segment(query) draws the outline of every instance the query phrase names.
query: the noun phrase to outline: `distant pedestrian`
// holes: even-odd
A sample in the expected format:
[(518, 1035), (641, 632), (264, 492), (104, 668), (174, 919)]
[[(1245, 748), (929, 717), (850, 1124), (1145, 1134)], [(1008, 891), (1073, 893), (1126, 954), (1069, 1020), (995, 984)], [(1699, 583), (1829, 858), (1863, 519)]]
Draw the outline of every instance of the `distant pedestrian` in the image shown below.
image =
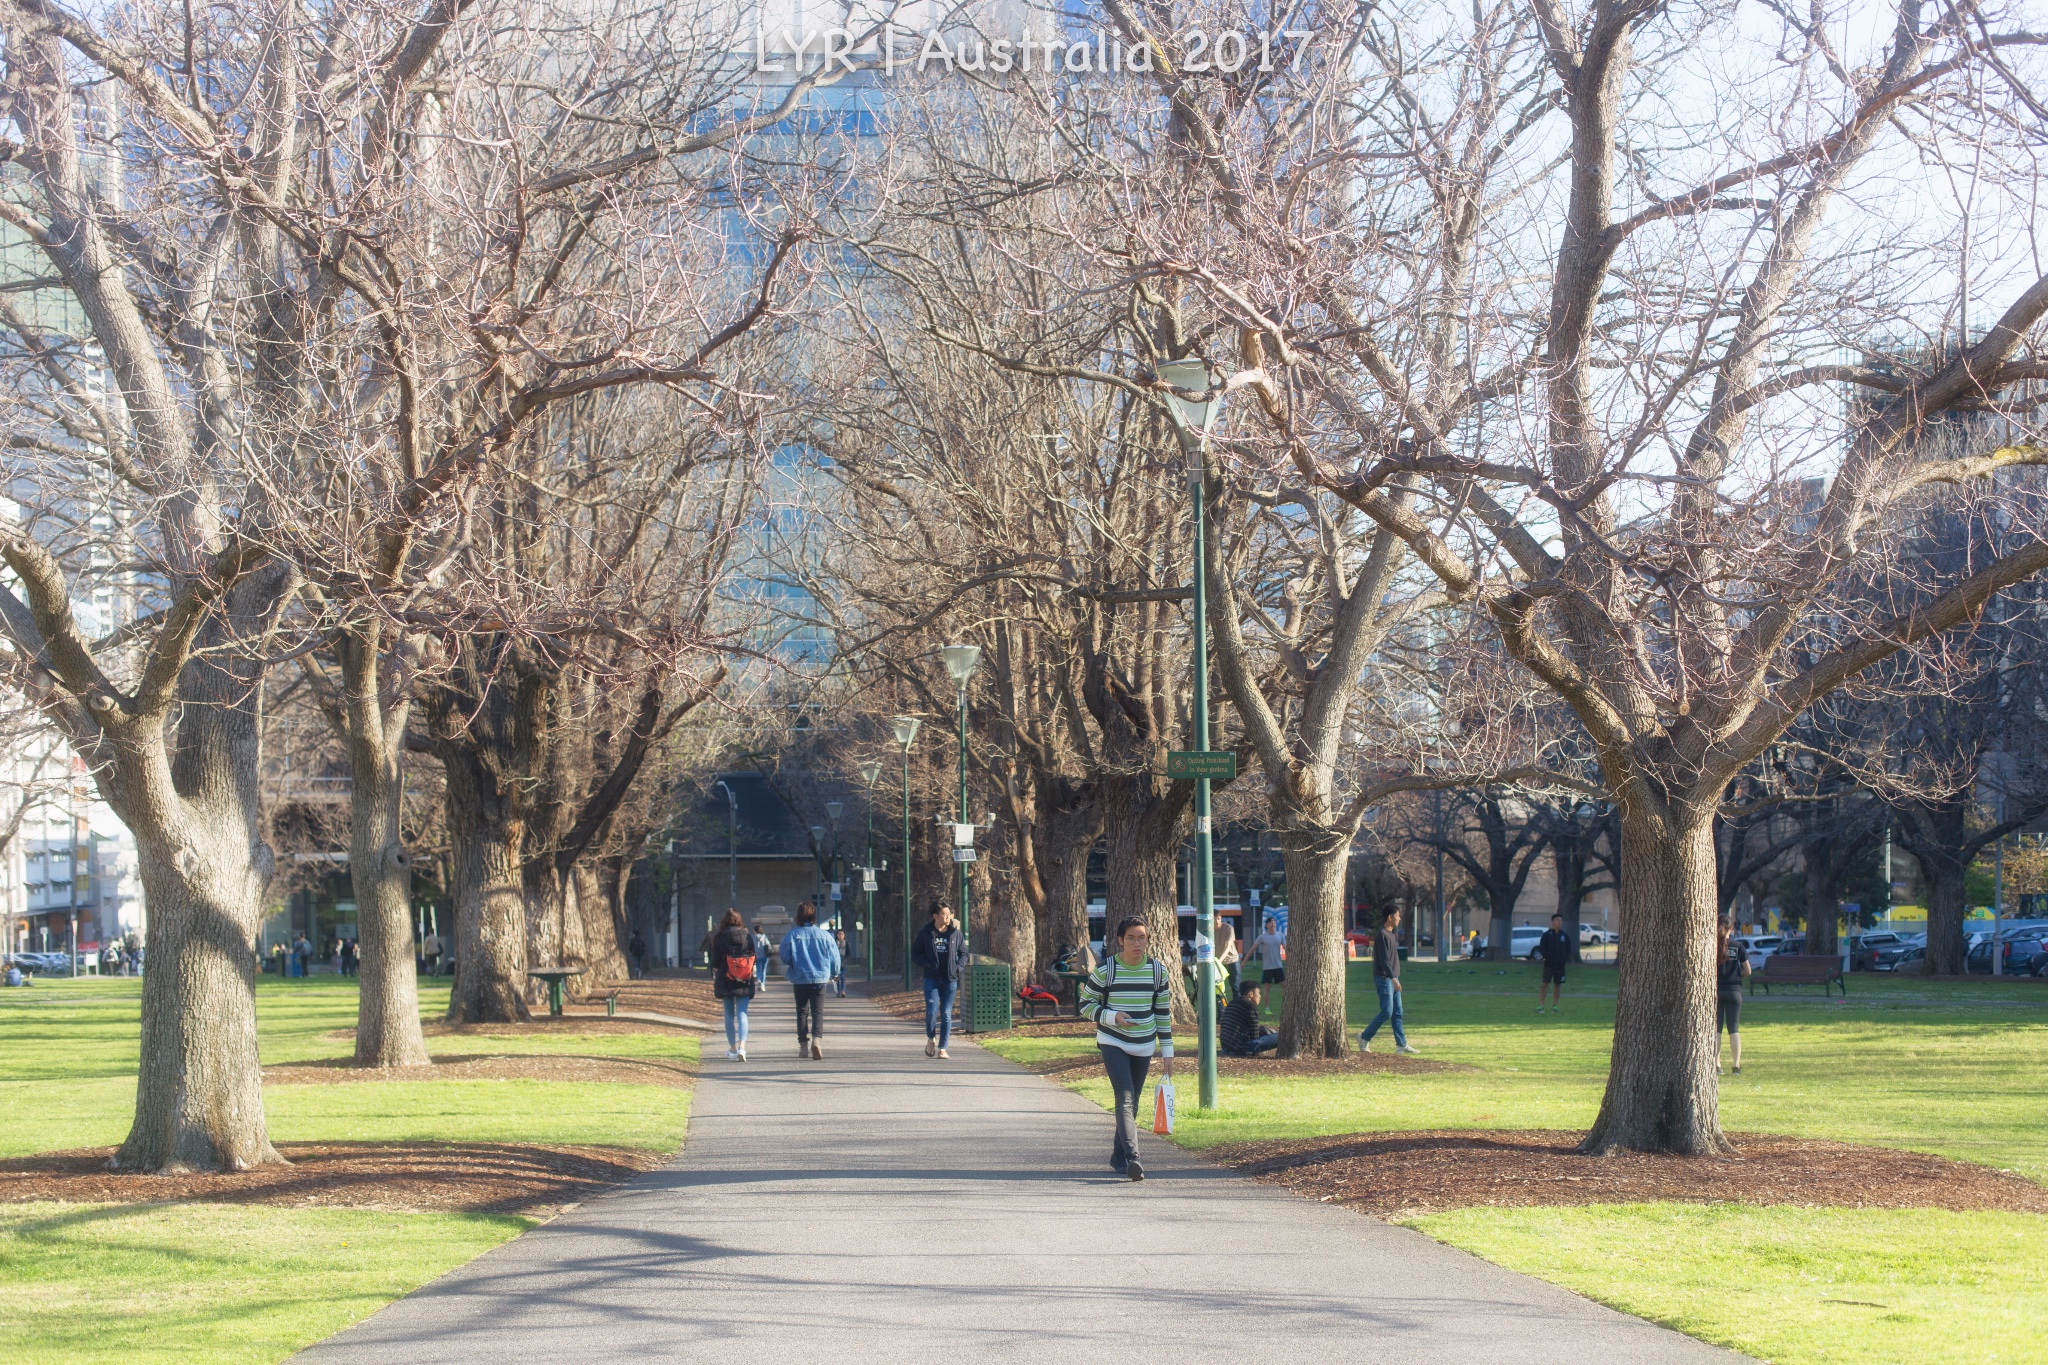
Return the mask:
[(840, 967), (833, 980), (837, 998), (844, 998), (846, 994), (845, 982), (846, 972), (846, 963), (848, 952), (847, 938), (843, 929), (834, 929), (831, 934), (839, 956)]
[(355, 939), (343, 939), (340, 944), (338, 952), (340, 963), (340, 973), (345, 976), (357, 976), (360, 962), (360, 951)]
[(1407, 1043), (1404, 1026), (1398, 934), (1401, 912), (1398, 905), (1384, 911), (1380, 928), (1374, 939), (1374, 984), (1379, 1003), (1379, 1012), (1361, 1034), (1360, 1052), (1370, 1052), (1370, 1042), (1382, 1025), (1391, 1023), (1397, 1051), (1404, 1055), (1417, 1055), (1418, 1051)]
[(300, 978), (308, 977), (313, 950), (309, 941), (302, 932), (295, 936), (291, 954), (295, 969), (293, 975)]
[(1278, 1036), (1276, 1032), (1264, 1028), (1259, 1016), (1260, 986), (1253, 982), (1244, 982), (1237, 989), (1235, 997), (1219, 1016), (1220, 1047), (1225, 1056), (1252, 1057), (1277, 1048)]
[(1251, 957), (1260, 967), (1260, 981), (1263, 986), (1270, 987), (1283, 984), (1285, 980), (1285, 936), (1279, 932), (1277, 917), (1268, 915), (1264, 920), (1264, 931), (1251, 943)]
[(1234, 926), (1230, 920), (1219, 918), (1216, 923), (1215, 958), (1225, 978), (1226, 999), (1233, 1001), (1240, 995), (1240, 965), (1242, 957)]
[(755, 936), (746, 928), (737, 909), (728, 909), (717, 929), (707, 937), (702, 947), (710, 966), (715, 997), (722, 1002), (728, 1045), (727, 1060), (746, 1060), (747, 1021), (748, 1007), (758, 987), (762, 965)]
[(634, 979), (643, 978), (647, 972), (647, 944), (636, 928), (630, 935), (628, 946), (629, 972)]
[(1552, 914), (1550, 926), (1539, 939), (1537, 951), (1542, 963), (1542, 972), (1539, 987), (1539, 1014), (1543, 1012), (1546, 992), (1554, 992), (1551, 996), (1553, 1013), (1561, 1010), (1562, 991), (1571, 954), (1570, 940), (1564, 928), (1564, 921), (1561, 914)]
[(422, 941), (422, 955), (428, 976), (439, 975), (440, 962), (443, 954), (442, 938), (437, 933), (429, 932)]
[(1752, 973), (1746, 947), (1734, 939), (1732, 923), (1725, 916), (1717, 923), (1717, 1071), (1720, 1033), (1727, 1033), (1732, 1056), (1734, 1074), (1741, 1075), (1742, 1052), (1740, 1034), (1740, 1017), (1744, 986)]
[(840, 969), (841, 955), (831, 936), (816, 924), (816, 906), (807, 900), (798, 907), (795, 927), (785, 933), (778, 953), (795, 996), (799, 1056), (822, 1060), (822, 997), (827, 985)]
[(775, 947), (762, 930), (760, 923), (756, 921), (752, 927), (758, 961), (757, 964), (760, 980), (765, 983), (770, 973), (770, 964), (775, 960)]
[(932, 906), (930, 922), (919, 931), (913, 945), (913, 962), (923, 969), (923, 988), (926, 1006), (927, 1057), (950, 1058), (947, 1049), (950, 1037), (951, 1015), (966, 953), (964, 938), (954, 921), (950, 907), (938, 902)]
[(1171, 1078), (1173, 1052), (1171, 991), (1166, 967), (1148, 954), (1149, 932), (1142, 917), (1128, 916), (1119, 921), (1102, 962), (1085, 978), (1080, 993), (1080, 1014), (1097, 1025), (1096, 1041), (1113, 1091), (1116, 1116), (1110, 1168), (1135, 1181), (1145, 1179), (1137, 1144), (1137, 1108), (1153, 1056), (1160, 1057), (1163, 1078)]

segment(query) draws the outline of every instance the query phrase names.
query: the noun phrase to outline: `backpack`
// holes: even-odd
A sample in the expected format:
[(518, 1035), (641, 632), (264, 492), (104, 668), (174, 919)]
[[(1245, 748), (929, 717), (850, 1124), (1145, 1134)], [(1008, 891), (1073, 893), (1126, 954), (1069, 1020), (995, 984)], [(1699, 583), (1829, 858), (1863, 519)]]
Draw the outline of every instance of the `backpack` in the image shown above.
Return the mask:
[[(1106, 954), (1097, 968), (1108, 967), (1108, 976), (1102, 987), (1102, 999), (1104, 1007), (1107, 1008), (1109, 991), (1114, 987), (1116, 954)], [(1148, 957), (1148, 962), (1152, 969), (1153, 989), (1155, 995), (1167, 988), (1167, 980), (1163, 963), (1157, 958)]]
[(737, 984), (748, 984), (754, 980), (756, 957), (750, 953), (746, 955), (728, 955), (724, 968), (727, 979)]

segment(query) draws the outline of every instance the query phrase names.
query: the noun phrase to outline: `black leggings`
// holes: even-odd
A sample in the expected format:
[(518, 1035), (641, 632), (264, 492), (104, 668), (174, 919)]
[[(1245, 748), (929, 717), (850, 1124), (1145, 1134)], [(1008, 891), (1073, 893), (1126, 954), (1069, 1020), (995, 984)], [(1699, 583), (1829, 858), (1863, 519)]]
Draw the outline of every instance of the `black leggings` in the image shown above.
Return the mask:
[(1717, 1000), (1717, 1038), (1720, 1032), (1725, 1032), (1731, 1035), (1739, 1035), (1742, 1001), (1740, 997), (1719, 996)]

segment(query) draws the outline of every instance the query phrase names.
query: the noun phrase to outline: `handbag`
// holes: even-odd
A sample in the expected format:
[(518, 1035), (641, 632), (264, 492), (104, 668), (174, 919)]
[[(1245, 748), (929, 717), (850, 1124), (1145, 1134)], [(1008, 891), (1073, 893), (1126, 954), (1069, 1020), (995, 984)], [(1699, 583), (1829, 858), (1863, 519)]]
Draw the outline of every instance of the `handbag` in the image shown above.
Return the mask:
[(1170, 1135), (1173, 1130), (1175, 1099), (1174, 1085), (1171, 1080), (1163, 1079), (1157, 1083), (1155, 1090), (1155, 1112), (1153, 1124), (1153, 1133), (1163, 1135)]

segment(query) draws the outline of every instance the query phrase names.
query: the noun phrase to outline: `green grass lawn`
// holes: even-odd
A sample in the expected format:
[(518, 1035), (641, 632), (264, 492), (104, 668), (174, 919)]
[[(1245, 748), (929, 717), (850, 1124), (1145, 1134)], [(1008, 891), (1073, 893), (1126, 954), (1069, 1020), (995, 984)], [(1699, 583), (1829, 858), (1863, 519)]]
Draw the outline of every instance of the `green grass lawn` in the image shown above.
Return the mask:
[(1867, 1365), (1871, 1362), (1911, 1362), (1915, 1365), (1987, 1365), (2043, 1359), (2043, 1323), (2048, 1320), (2048, 1220), (2037, 1215), (1923, 1210), (1863, 1210), (1723, 1205), (1648, 1204), (1543, 1208), (1466, 1209), (1415, 1219), (1409, 1223), (1434, 1238), (1708, 1341), (1786, 1365)]
[[(680, 1146), (688, 1112), (689, 1092), (668, 1087), (508, 1080), (266, 1087), (265, 1107), (274, 1141), (402, 1140), (435, 1141), (475, 1140), (622, 1145), (668, 1152)], [(0, 992), (0, 1157), (120, 1143), (131, 1121), (138, 1042), (139, 979), (43, 981), (28, 990)], [(357, 995), (352, 979), (262, 980), (257, 987), (259, 1051), (264, 1064), (300, 1063), (351, 1056)], [(474, 1032), (427, 1038), (430, 1053), (441, 1056), (513, 1053), (697, 1060), (698, 1039), (682, 1032), (558, 1035)], [(437, 1020), (446, 1009), (448, 985), (422, 982), (422, 1018)]]
[[(7, 1358), (71, 1365), (102, 1361), (277, 1361), (522, 1231), (529, 1220), (478, 1215), (180, 1204), (176, 1205), (0, 1205), (0, 1334)], [(671, 1152), (682, 1143), (691, 1094), (665, 1086), (518, 1079), (266, 1086), (263, 1102), (273, 1141), (483, 1141), (607, 1145)], [(133, 1115), (140, 981), (84, 978), (0, 993), (0, 1157), (119, 1143)], [(355, 982), (333, 978), (292, 981), (265, 978), (257, 986), (259, 1050), (266, 1065), (349, 1057), (357, 998)], [(484, 1032), (428, 1038), (434, 1056), (518, 1053), (697, 1060), (698, 1039), (682, 1032), (546, 1035)], [(422, 1017), (437, 1020), (446, 1009), (447, 985), (423, 982)]]
[[(1427, 1234), (1623, 1309), (1786, 1365), (1851, 1361), (1922, 1365), (2039, 1359), (2048, 1309), (2048, 1219), (2024, 1214), (1653, 1204), (1452, 1211), (1413, 1222)], [(2048, 1184), (2048, 989), (2033, 983), (1931, 982), (1856, 974), (1846, 1001), (1803, 991), (1744, 1003), (1744, 1075), (1722, 1078), (1723, 1127), (1919, 1150), (2000, 1167)], [(1456, 1128), (1586, 1128), (1596, 1114), (1604, 1083), (1613, 1021), (1613, 972), (1586, 968), (1573, 973), (1563, 1014), (1535, 1014), (1536, 969), (1525, 964), (1411, 964), (1404, 969), (1406, 1026), (1424, 1056), (1469, 1070), (1308, 1078), (1224, 1076), (1213, 1115), (1193, 1104), (1192, 1046), (1182, 1051), (1178, 1142), (1198, 1148), (1229, 1142), (1361, 1132)], [(988, 1044), (1021, 1063), (1093, 1052), (1091, 1039), (1024, 1034)], [(1348, 1005), (1354, 1031), (1377, 1012), (1368, 965), (1352, 965)], [(1109, 1086), (1090, 1070), (1068, 1076), (1072, 1088), (1107, 1106)]]
[[(2032, 983), (1929, 983), (1857, 974), (1847, 1003), (1811, 993), (1751, 999), (1744, 1006), (1745, 1074), (1722, 1078), (1723, 1127), (1884, 1145), (1981, 1162), (2048, 1183), (2048, 989)], [(1586, 1128), (1597, 1112), (1612, 1040), (1612, 971), (1581, 969), (1561, 1014), (1535, 1014), (1535, 969), (1525, 964), (1444, 967), (1419, 962), (1404, 969), (1407, 1025), (1423, 1056), (1472, 1070), (1317, 1078), (1226, 1077), (1217, 1112), (1204, 1116), (1187, 1099), (1192, 1077), (1183, 1074), (1183, 1143), (1196, 1148), (1227, 1142), (1356, 1132), (1442, 1128)], [(1094, 1051), (1089, 1038), (1024, 1036), (990, 1043), (1001, 1054), (1024, 1063)], [(1349, 1008), (1354, 1029), (1375, 1013), (1368, 965), (1352, 966)], [(1108, 1087), (1096, 1074), (1076, 1073), (1075, 1088), (1107, 1105)]]
[(43, 1204), (0, 1205), (0, 1284), (6, 1287), (0, 1315), (8, 1359), (45, 1365), (109, 1362), (274, 1362), (356, 1320), (526, 1229), (528, 1220), (513, 1217), (210, 1205), (73, 1205)]

